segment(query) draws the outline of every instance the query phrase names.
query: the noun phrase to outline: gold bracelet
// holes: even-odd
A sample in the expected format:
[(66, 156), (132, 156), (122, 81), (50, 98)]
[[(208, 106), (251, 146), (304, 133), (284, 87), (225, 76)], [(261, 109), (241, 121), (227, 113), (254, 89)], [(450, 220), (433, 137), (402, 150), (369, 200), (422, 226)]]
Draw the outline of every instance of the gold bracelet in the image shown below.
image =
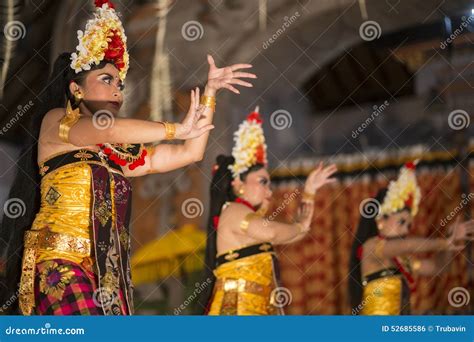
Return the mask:
[(302, 196), (302, 200), (306, 202), (314, 202), (314, 199), (315, 195), (307, 192), (305, 191), (304, 191)]
[(210, 96), (202, 95), (200, 100), (200, 104), (204, 106), (212, 109), (212, 111), (215, 111), (216, 102), (216, 98), (214, 96)]
[(157, 145), (146, 145), (145, 148), (147, 151), (147, 155), (151, 156), (151, 154), (152, 156), (155, 150), (156, 146)]
[(246, 233), (251, 220), (258, 219), (256, 218), (261, 218), (261, 215), (258, 214), (254, 212), (251, 212), (250, 214), (249, 212), (241, 222), (240, 225), (241, 230), (245, 232)]
[(416, 272), (417, 271), (421, 268), (421, 261), (417, 259), (413, 260), (412, 259), (411, 266), (412, 271)]
[(166, 122), (162, 122), (165, 128), (165, 139), (168, 140), (172, 140), (175, 138), (176, 132), (176, 125), (173, 123)]
[(304, 227), (301, 223), (297, 222), (294, 224), (299, 227), (299, 234), (303, 234), (305, 232), (305, 228)]

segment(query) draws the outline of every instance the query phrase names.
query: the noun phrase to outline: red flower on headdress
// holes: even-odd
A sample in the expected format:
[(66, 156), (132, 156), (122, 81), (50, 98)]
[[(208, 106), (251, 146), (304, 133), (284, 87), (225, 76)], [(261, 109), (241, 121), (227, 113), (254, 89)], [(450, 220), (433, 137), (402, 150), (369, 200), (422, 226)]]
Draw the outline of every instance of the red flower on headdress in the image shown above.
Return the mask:
[(405, 165), (406, 168), (411, 170), (415, 170), (416, 166), (415, 163), (411, 162), (407, 162)]
[(413, 194), (410, 194), (408, 198), (405, 202), (405, 206), (411, 209), (413, 205)]
[(106, 3), (110, 6), (109, 7), (114, 9), (115, 8), (113, 4), (110, 0), (95, 0), (95, 6), (100, 8), (104, 4)]
[(260, 124), (263, 122), (261, 118), (259, 113), (257, 112), (253, 112), (249, 114), (247, 118), (247, 121), (252, 122), (250, 121), (254, 121)]
[(109, 39), (108, 45), (104, 58), (108, 60), (113, 61), (117, 69), (121, 70), (125, 65), (124, 60), (123, 62), (123, 57), (125, 50), (124, 44), (122, 39), (116, 30), (112, 30)]
[(265, 164), (265, 153), (264, 148), (261, 144), (260, 146), (258, 146), (255, 153), (257, 162), (261, 164)]

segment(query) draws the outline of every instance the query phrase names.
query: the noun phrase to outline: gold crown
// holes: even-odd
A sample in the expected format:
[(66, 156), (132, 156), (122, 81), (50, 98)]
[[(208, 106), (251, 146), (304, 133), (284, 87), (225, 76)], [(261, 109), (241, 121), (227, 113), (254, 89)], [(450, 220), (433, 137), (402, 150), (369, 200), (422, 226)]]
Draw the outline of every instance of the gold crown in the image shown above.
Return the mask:
[(85, 31), (78, 30), (77, 33), (79, 43), (76, 48), (77, 51), (71, 54), (71, 68), (77, 73), (85, 70), (89, 70), (93, 64), (98, 64), (105, 59), (112, 62), (116, 66), (119, 71), (119, 77), (123, 82), (125, 78), (129, 67), (129, 57), (126, 45), (127, 39), (121, 22), (114, 8), (114, 5), (108, 0), (95, 0), (96, 10), (94, 14), (94, 18), (88, 20), (86, 24)]
[(421, 192), (416, 179), (415, 169), (416, 162), (408, 162), (401, 168), (398, 179), (389, 183), (388, 190), (379, 211), (379, 216), (392, 214), (400, 211), (405, 208), (409, 208), (410, 212), (413, 217), (417, 214), (421, 197)]
[(262, 120), (258, 111), (258, 105), (255, 110), (248, 115), (246, 119), (240, 124), (238, 129), (234, 134), (234, 140), (235, 144), (232, 151), (232, 155), (234, 158), (234, 164), (228, 166), (232, 173), (234, 178), (236, 178), (241, 174), (248, 170), (252, 166), (258, 163), (262, 164), (266, 166), (268, 162), (267, 162), (265, 138), (262, 126)]

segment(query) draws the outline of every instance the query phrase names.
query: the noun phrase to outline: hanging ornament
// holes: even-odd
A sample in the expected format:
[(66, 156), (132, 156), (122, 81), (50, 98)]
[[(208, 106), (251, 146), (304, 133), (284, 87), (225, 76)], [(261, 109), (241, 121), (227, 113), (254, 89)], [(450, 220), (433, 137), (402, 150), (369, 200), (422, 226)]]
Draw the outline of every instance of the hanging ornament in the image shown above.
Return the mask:
[(145, 164), (145, 157), (147, 154), (147, 150), (145, 149), (143, 144), (112, 144), (106, 143), (104, 144), (98, 144), (102, 151), (107, 157), (110, 160), (121, 166), (124, 166), (128, 164), (128, 169), (133, 170), (137, 167)]

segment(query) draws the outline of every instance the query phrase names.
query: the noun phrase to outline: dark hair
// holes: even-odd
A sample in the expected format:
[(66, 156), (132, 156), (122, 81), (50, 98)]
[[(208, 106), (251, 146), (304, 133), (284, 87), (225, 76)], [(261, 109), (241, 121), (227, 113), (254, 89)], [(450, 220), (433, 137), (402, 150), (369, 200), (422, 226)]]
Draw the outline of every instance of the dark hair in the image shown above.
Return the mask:
[[(46, 113), (55, 108), (65, 108), (67, 99), (71, 101), (76, 108), (73, 96), (69, 90), (70, 81), (74, 81), (82, 85), (89, 71), (84, 71), (77, 74), (70, 66), (70, 53), (65, 52), (59, 55), (54, 64), (52, 72), (43, 91), (39, 95), (39, 102), (34, 114), (28, 121), (28, 133), (21, 148), (19, 156), (17, 173), (9, 193), (9, 199), (14, 199), (24, 206), (24, 215), (17, 217), (10, 217), (4, 215), (0, 230), (0, 257), (6, 265), (4, 276), (0, 278), (0, 306), (8, 302), (8, 308), (2, 313), (19, 314), (18, 303), (18, 291), (21, 274), (21, 266), (23, 250), (23, 238), (25, 231), (30, 228), (40, 207), (40, 184), (41, 180), (37, 163), (39, 134), (42, 121)], [(103, 68), (109, 61), (103, 61), (99, 64), (91, 66), (91, 70)]]
[[(217, 250), (217, 233), (214, 224), (214, 216), (220, 216), (222, 207), (226, 201), (235, 201), (236, 197), (232, 187), (233, 176), (228, 167), (234, 163), (234, 158), (231, 156), (219, 155), (216, 160), (216, 170), (211, 181), (210, 192), (210, 208), (209, 217), (207, 225), (207, 241), (205, 259), (204, 282), (209, 284), (201, 294), (199, 300), (199, 306), (200, 314), (206, 314), (212, 294), (215, 281), (215, 277), (213, 272), (215, 267)], [(240, 174), (240, 178), (243, 182), (251, 172), (257, 171), (265, 167), (263, 164), (255, 164), (249, 168), (246, 172)]]
[[(363, 289), (362, 283), (361, 262), (359, 258), (358, 252), (361, 246), (368, 240), (378, 235), (378, 228), (375, 219), (379, 210), (378, 206), (373, 206), (374, 202), (369, 201), (365, 204), (365, 208), (361, 211), (369, 213), (370, 211), (370, 216), (361, 215), (358, 227), (352, 246), (350, 258), (349, 269), (348, 290), (351, 307), (352, 312), (359, 312), (358, 308), (361, 302)], [(384, 188), (377, 193), (375, 200), (381, 204), (385, 197), (387, 190), (388, 189)]]

